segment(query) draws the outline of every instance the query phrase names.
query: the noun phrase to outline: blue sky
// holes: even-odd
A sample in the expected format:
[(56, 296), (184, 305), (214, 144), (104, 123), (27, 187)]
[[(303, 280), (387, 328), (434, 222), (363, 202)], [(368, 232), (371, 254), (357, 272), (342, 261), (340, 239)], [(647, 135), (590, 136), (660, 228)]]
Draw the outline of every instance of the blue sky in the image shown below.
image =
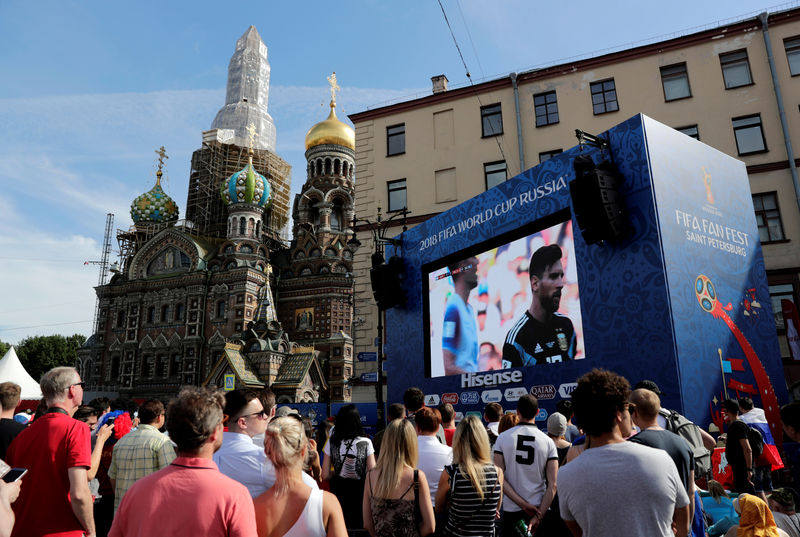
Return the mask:
[[(269, 110), (277, 126), (277, 153), (292, 164), (294, 191), (304, 182), (304, 136), (310, 126), (326, 117), (329, 95), (326, 78), (335, 69), (341, 89), (339, 118), (381, 103), (429, 93), (431, 75), (446, 74), (452, 87), (468, 81), (437, 0), (382, 1), (378, 0), (222, 3), (201, 1), (129, 2), (46, 0), (30, 2), (0, 1), (0, 226), (0, 340), (16, 343), (29, 335), (90, 333), (98, 268), (82, 262), (100, 258), (106, 212), (115, 213), (115, 228), (130, 227), (129, 203), (154, 184), (156, 149), (163, 144), (168, 152), (165, 189), (184, 210), (191, 156), (224, 101), (227, 67), (236, 41), (252, 23), (268, 47), (271, 75)], [(621, 0), (601, 3), (576, 0), (566, 3), (514, 0), (441, 0), (474, 81), (648, 41), (665, 39), (724, 21), (795, 6), (798, 2), (778, 5), (740, 0), (674, 1), (670, 3)]]

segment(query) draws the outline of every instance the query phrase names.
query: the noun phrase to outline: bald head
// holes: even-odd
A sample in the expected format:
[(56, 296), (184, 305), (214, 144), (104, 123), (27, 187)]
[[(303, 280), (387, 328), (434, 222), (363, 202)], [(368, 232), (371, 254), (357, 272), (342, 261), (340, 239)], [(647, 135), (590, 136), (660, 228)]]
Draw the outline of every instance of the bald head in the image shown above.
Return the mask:
[(647, 389), (636, 389), (631, 394), (629, 401), (635, 406), (631, 410), (634, 423), (642, 429), (652, 426), (657, 424), (657, 416), (660, 409), (660, 397), (655, 393)]

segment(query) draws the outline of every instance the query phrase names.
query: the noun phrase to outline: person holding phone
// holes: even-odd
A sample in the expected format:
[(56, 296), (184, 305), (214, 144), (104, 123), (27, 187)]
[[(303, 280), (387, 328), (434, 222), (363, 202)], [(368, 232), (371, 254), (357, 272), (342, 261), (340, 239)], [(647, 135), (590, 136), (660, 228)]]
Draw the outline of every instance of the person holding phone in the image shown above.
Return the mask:
[[(21, 486), (21, 475), (15, 473), (16, 477), (12, 482), (6, 482), (5, 478), (8, 474), (0, 482), (0, 537), (8, 537), (11, 535), (15, 521), (15, 517), (11, 505), (16, 500), (19, 495)], [(13, 469), (8, 472), (10, 473), (16, 470), (22, 470), (24, 469)], [(24, 471), (20, 472), (24, 476)]]
[[(87, 470), (91, 467), (90, 430), (85, 424), (72, 418), (83, 399), (83, 383), (77, 371), (70, 367), (57, 367), (44, 374), (39, 385), (47, 405), (47, 412), (13, 440), (7, 452), (7, 461), (11, 466), (27, 468), (26, 486), (22, 488), (18, 499), (12, 506), (17, 519), (11, 536), (57, 534), (64, 537), (95, 536), (95, 526)], [(46, 517), (42, 511), (42, 505), (47, 505)]]

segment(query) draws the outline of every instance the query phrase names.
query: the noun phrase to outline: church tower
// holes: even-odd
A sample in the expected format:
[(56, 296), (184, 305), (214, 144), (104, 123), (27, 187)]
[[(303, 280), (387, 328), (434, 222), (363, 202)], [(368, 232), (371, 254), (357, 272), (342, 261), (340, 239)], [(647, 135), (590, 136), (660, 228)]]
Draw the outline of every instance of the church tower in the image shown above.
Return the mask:
[(293, 238), (286, 265), (281, 273), (279, 291), (279, 318), (292, 339), (319, 350), (329, 380), (331, 401), (350, 401), (352, 393), (351, 381), (354, 373), (352, 332), (353, 304), (352, 250), (347, 246), (347, 240), (354, 234), (351, 227), (354, 211), (355, 147), (354, 130), (336, 117), (336, 93), (339, 89), (334, 72), (328, 79), (331, 86), (330, 112), (328, 118), (314, 125), (305, 136), (307, 177), (299, 195), (295, 196), (293, 214)]
[[(285, 246), (289, 216), (289, 197), (291, 182), (290, 165), (275, 153), (276, 129), (268, 110), (270, 67), (267, 57), (267, 49), (254, 26), (250, 26), (237, 42), (234, 53), (229, 64), (225, 105), (218, 111), (210, 130), (203, 132), (202, 148), (193, 153), (185, 217), (197, 234), (226, 239), (229, 233), (229, 212), (220, 194), (220, 184), (247, 166), (265, 179), (270, 188), (272, 201), (263, 211), (262, 222), (257, 231), (253, 228), (256, 238), (263, 241), (271, 251)], [(252, 126), (253, 134), (249, 133), (248, 126)]]

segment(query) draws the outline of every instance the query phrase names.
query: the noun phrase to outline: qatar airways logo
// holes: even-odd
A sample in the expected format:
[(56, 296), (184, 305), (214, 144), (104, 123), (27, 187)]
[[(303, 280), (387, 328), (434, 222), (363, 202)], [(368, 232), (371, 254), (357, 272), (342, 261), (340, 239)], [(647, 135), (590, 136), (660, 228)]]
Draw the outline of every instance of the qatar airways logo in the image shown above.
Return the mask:
[(505, 371), (481, 374), (479, 373), (467, 373), (461, 375), (461, 388), (487, 386), (491, 386), (516, 382), (521, 382), (523, 379), (522, 371), (517, 370), (513, 371)]

